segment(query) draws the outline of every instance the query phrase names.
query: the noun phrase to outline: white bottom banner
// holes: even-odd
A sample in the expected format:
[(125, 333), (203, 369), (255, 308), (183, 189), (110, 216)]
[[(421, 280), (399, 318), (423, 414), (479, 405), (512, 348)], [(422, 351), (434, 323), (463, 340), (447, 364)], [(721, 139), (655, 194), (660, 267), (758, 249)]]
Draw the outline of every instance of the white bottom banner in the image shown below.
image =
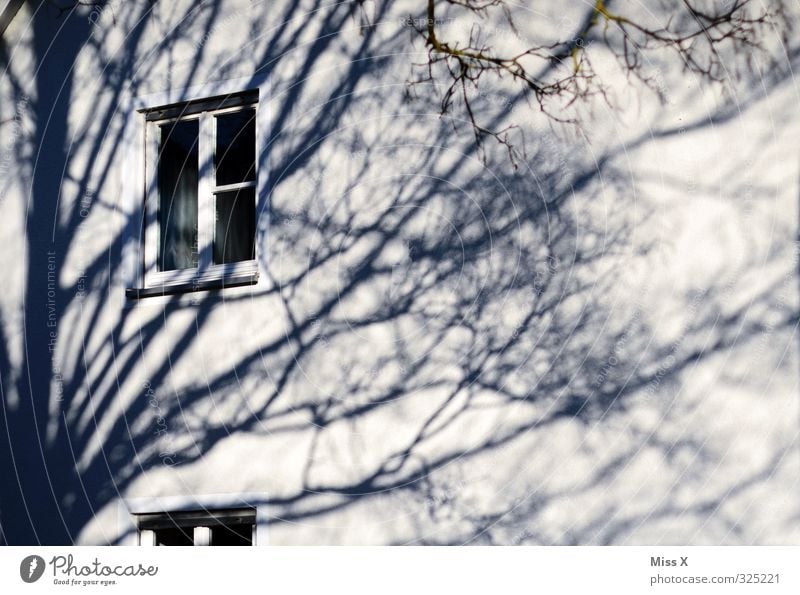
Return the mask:
[(702, 547), (327, 547), (149, 548), (127, 547), (0, 547), (0, 593), (75, 593), (87, 591), (105, 593), (223, 592), (294, 593), (402, 594), (415, 593), (499, 594), (568, 593), (737, 593), (800, 594), (800, 547)]

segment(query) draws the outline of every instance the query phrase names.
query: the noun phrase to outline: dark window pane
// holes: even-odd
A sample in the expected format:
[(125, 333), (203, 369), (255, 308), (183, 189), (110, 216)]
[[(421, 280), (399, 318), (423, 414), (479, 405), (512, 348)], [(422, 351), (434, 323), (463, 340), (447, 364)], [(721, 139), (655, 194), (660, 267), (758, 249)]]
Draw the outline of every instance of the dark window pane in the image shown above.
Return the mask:
[(197, 236), (198, 192), (198, 149), (197, 145), (199, 125), (197, 119), (160, 125), (160, 144), (158, 160), (158, 218), (160, 233), (160, 240), (158, 256), (158, 270), (165, 271), (192, 268), (196, 267), (198, 262)]
[(191, 546), (194, 544), (193, 539), (193, 527), (173, 527), (175, 528), (160, 529), (155, 531), (156, 541), (156, 546)]
[(212, 535), (211, 544), (214, 546), (248, 546), (252, 545), (252, 525), (248, 524), (233, 524), (229, 525), (224, 525), (212, 528)]
[(217, 123), (215, 161), (216, 165), (216, 181), (218, 186), (255, 180), (255, 109), (249, 108), (237, 112), (216, 116)]
[(214, 264), (220, 264), (250, 260), (254, 259), (255, 217), (255, 192), (253, 188), (216, 194), (214, 251)]

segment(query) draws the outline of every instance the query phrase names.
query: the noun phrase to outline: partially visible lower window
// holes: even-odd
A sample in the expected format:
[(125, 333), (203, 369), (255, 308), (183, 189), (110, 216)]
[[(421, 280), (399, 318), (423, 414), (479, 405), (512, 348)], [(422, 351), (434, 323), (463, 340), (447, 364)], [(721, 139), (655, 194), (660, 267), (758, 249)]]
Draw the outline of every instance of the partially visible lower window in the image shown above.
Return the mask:
[(157, 546), (250, 546), (255, 544), (256, 512), (254, 508), (240, 508), (236, 509), (204, 510), (139, 514), (136, 518), (140, 545)]

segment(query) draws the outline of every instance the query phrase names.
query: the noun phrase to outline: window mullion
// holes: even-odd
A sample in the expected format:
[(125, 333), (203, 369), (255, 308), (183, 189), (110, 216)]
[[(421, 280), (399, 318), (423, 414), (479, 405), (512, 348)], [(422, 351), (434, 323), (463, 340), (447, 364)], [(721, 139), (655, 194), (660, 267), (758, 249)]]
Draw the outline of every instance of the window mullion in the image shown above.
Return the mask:
[(141, 546), (156, 546), (156, 535), (154, 530), (141, 530), (139, 534), (139, 542)]
[(199, 150), (200, 168), (198, 195), (198, 238), (199, 268), (202, 272), (210, 266), (212, 258), (214, 219), (213, 189), (215, 181), (214, 177), (214, 153), (215, 141), (214, 118), (210, 113), (206, 112), (200, 116)]
[(216, 193), (228, 192), (243, 189), (256, 188), (256, 181), (247, 181), (245, 182), (228, 184), (220, 186), (216, 186), (213, 188), (213, 192)]
[(208, 546), (212, 545), (212, 536), (210, 527), (202, 526), (195, 526), (193, 529), (193, 541), (195, 546)]

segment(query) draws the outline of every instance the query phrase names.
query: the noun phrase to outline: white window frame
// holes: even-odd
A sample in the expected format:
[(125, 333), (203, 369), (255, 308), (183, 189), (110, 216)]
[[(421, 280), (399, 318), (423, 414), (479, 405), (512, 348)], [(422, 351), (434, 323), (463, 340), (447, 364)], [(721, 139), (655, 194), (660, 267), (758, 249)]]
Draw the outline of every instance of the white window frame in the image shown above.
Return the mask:
[[(267, 496), (263, 493), (246, 492), (237, 494), (220, 494), (126, 498), (119, 500), (117, 513), (118, 519), (119, 545), (142, 546), (154, 545), (155, 536), (153, 532), (146, 530), (139, 531), (138, 516), (145, 515), (205, 510), (213, 514), (214, 511), (250, 508), (255, 509), (255, 522), (253, 527), (252, 546), (264, 546), (268, 544), (268, 535)], [(209, 545), (210, 531), (202, 531), (203, 527), (196, 527), (194, 534), (195, 545)]]
[[(123, 210), (129, 217), (129, 227), (124, 244), (123, 261), (125, 293), (128, 300), (161, 295), (175, 294), (245, 285), (260, 285), (264, 275), (260, 275), (264, 231), (268, 223), (267, 194), (267, 168), (263, 158), (264, 144), (268, 136), (268, 112), (269, 88), (265, 78), (249, 77), (225, 81), (219, 81), (184, 89), (151, 94), (130, 99), (126, 110), (128, 114), (124, 141), (128, 147), (123, 183)], [(156, 262), (159, 238), (156, 182), (158, 139), (152, 132), (158, 125), (171, 120), (188, 120), (194, 118), (200, 119), (198, 210), (198, 268), (170, 271), (157, 271)], [(256, 205), (255, 256), (253, 260), (213, 265), (214, 192), (241, 187), (254, 187)], [(202, 166), (209, 163), (215, 149), (215, 116), (244, 109), (255, 106), (256, 168), (255, 182), (216, 187), (212, 166)], [(231, 96), (256, 91), (259, 95), (252, 105), (243, 105), (157, 121), (146, 121), (146, 114), (163, 106), (187, 103), (223, 96)]]

